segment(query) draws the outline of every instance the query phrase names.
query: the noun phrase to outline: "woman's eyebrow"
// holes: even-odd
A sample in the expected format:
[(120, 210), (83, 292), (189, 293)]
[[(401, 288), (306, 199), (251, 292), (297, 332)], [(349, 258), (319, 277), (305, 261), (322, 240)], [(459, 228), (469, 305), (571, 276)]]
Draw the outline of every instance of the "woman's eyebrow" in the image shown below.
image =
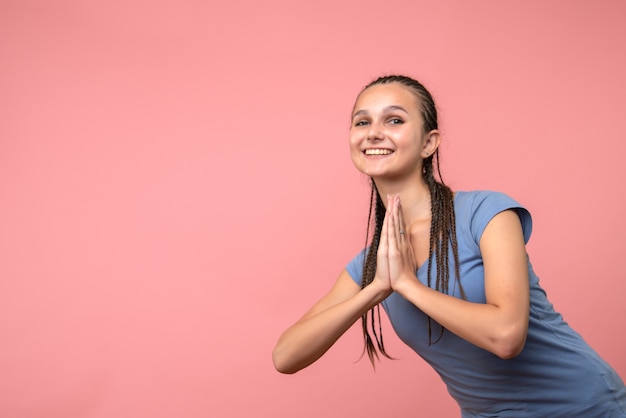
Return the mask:
[(357, 116), (362, 115), (366, 115), (370, 113), (368, 111), (364, 109), (360, 109), (354, 113), (352, 118), (354, 119)]
[(408, 114), (408, 111), (404, 108), (402, 106), (396, 105), (390, 105), (383, 110), (386, 112), (388, 112), (394, 110), (398, 110)]
[[(398, 110), (408, 114), (407, 110), (401, 106), (397, 105), (389, 105), (383, 109), (383, 113), (386, 113), (391, 111)], [(369, 114), (369, 111), (365, 109), (360, 109), (353, 114), (353, 119), (357, 116), (361, 115), (365, 115)]]

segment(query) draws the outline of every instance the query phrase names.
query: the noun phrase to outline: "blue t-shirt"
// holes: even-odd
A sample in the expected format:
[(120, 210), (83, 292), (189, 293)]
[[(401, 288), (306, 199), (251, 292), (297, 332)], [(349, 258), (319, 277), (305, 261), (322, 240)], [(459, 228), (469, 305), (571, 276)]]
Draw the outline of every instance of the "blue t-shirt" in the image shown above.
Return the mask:
[[(446, 330), (439, 341), (428, 345), (428, 317), (413, 304), (394, 292), (382, 304), (398, 336), (436, 370), (446, 384), (449, 392), (460, 406), (463, 417), (585, 417), (626, 417), (626, 388), (618, 375), (563, 319), (552, 307), (529, 261), (528, 266), (530, 285), (530, 312), (528, 333), (524, 348), (518, 356), (506, 361)], [(479, 242), (485, 227), (496, 214), (509, 209), (516, 211), (521, 220), (525, 242), (531, 237), (532, 221), (529, 212), (508, 196), (498, 192), (479, 191), (475, 192), (456, 192), (454, 201), (461, 283), (467, 301), (485, 304), (484, 272)], [(360, 285), (365, 251), (361, 251), (345, 268), (354, 280)], [(450, 268), (449, 294), (460, 297), (455, 270)], [(417, 271), (417, 277), (424, 285), (427, 281), (428, 260)], [(441, 327), (432, 321), (433, 341), (439, 336)], [(436, 275), (434, 262), (431, 273), (432, 284)]]

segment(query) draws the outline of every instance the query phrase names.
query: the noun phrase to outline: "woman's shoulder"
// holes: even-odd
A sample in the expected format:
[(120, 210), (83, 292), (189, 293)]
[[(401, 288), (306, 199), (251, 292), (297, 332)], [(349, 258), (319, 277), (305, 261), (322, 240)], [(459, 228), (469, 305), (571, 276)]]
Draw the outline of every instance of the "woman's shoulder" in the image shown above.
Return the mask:
[(492, 218), (499, 213), (506, 210), (514, 210), (518, 215), (522, 224), (526, 242), (530, 238), (532, 227), (532, 218), (529, 211), (516, 200), (507, 194), (502, 192), (490, 190), (474, 190), (472, 191), (459, 191), (455, 192), (455, 214), (458, 220), (468, 224), (472, 231), (472, 235), (475, 237), (479, 236)]
[(463, 204), (490, 203), (507, 202), (519, 204), (518, 202), (509, 195), (500, 191), (486, 190), (473, 190), (469, 191), (455, 191), (455, 204)]

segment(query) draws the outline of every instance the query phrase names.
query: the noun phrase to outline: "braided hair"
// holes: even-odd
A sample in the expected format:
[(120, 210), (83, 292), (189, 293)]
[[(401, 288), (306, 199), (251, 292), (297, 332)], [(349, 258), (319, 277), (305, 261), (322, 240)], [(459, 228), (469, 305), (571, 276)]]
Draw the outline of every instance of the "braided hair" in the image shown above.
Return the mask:
[[(443, 293), (448, 294), (450, 272), (449, 249), (452, 249), (455, 276), (458, 280), (460, 276), (459, 272), (458, 249), (456, 235), (453, 192), (442, 180), (439, 163), (439, 152), (437, 148), (434, 154), (423, 160), (422, 176), (429, 189), (431, 196), (431, 220), (427, 280), (427, 285)], [(366, 237), (366, 248), (370, 233), (370, 228), (373, 227), (371, 242), (363, 263), (363, 271), (361, 287), (364, 288), (373, 281), (377, 266), (377, 254), (386, 210), (373, 179), (370, 179), (371, 187), (370, 204)], [(438, 129), (437, 112), (432, 96), (422, 84), (409, 77), (398, 75), (391, 75), (378, 78), (366, 86), (363, 91), (372, 86), (397, 83), (406, 87), (417, 96), (421, 104), (421, 111), (424, 122), (423, 128), (425, 133)], [(380, 304), (362, 315), (362, 326), (365, 348), (371, 363), (374, 364), (379, 352), (387, 358), (391, 358), (385, 350), (380, 319)], [(431, 284), (431, 269), (433, 258), (436, 264), (436, 274), (434, 288)], [(428, 343), (433, 344), (431, 320), (428, 316)], [(445, 328), (441, 327), (440, 333), (434, 343), (439, 341)], [(434, 177), (433, 160), (436, 167), (438, 180)], [(460, 286), (461, 295), (464, 299), (464, 291)]]

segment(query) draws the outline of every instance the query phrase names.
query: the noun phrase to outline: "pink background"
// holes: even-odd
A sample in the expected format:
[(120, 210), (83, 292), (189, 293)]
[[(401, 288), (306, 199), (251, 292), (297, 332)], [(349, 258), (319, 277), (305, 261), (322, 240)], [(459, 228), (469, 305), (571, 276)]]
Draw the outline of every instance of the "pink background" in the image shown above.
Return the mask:
[(624, 266), (626, 226), (622, 207), (626, 172), (626, 60), (624, 52), (626, 3), (619, 1), (326, 1), (37, 1), (1, 0), (0, 15), (0, 416), (10, 418), (45, 417), (379, 417), (458, 417), (458, 409), (435, 374), (385, 327), (391, 353), (401, 360), (383, 362), (374, 373), (367, 361), (356, 362), (362, 349), (359, 328), (353, 328), (320, 362), (294, 376), (282, 376), (273, 370), (270, 353), (279, 334), (325, 291), (363, 243), (367, 208), (367, 182), (352, 168), (347, 147), (349, 112), (359, 88), (381, 73), (403, 72), (419, 78), (432, 90), (442, 113), (444, 176), (455, 190), (496, 189), (512, 195), (533, 212), (535, 229), (528, 250), (552, 302), (622, 376), (626, 375), (626, 275)]

